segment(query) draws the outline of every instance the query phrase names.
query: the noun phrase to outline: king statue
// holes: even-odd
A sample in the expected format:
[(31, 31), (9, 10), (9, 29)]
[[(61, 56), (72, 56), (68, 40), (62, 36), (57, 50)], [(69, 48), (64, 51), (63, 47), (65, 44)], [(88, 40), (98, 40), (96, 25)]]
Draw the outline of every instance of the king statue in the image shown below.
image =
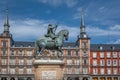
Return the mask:
[(58, 53), (57, 52), (58, 57), (61, 56), (62, 56), (63, 52), (62, 54), (62, 46), (65, 38), (66, 41), (68, 38), (68, 34), (69, 34), (68, 30), (65, 29), (60, 31), (56, 34), (55, 33), (55, 32), (57, 28), (57, 24), (54, 28), (51, 23), (50, 25), (49, 23), (47, 31), (47, 34), (46, 34), (42, 37), (37, 40), (35, 44), (35, 57), (39, 54), (44, 54), (44, 52), (42, 51), (47, 50), (57, 51)]
[(53, 41), (57, 36), (55, 34), (56, 28), (57, 30), (57, 24), (54, 28), (52, 25), (53, 24), (49, 24), (48, 26), (47, 33), (45, 36), (45, 37), (49, 37), (52, 38)]

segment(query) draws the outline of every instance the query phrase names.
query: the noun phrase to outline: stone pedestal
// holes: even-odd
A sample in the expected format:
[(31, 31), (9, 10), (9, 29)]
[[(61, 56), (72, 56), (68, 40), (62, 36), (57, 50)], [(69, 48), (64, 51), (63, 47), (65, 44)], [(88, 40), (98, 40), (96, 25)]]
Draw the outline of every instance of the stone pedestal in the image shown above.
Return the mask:
[(63, 80), (63, 70), (64, 62), (60, 60), (35, 60), (34, 64), (35, 68), (35, 80)]

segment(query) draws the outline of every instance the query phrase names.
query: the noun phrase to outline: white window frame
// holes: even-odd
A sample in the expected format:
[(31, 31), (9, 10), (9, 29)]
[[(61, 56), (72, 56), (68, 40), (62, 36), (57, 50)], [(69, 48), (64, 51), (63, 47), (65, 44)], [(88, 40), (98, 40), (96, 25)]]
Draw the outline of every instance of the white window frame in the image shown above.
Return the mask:
[(23, 69), (21, 67), (19, 70), (19, 74), (23, 74)]
[(70, 59), (67, 60), (67, 65), (71, 65), (72, 64), (72, 60)]
[(93, 60), (93, 66), (97, 66), (97, 60)]
[(97, 57), (97, 53), (95, 52), (93, 52), (93, 58), (96, 58)]
[(7, 72), (8, 71), (4, 68), (2, 68), (2, 74), (6, 74)]
[(19, 59), (19, 65), (23, 65), (24, 64), (24, 60), (23, 59)]
[(117, 66), (118, 62), (117, 60), (113, 60), (113, 66)]
[(114, 58), (117, 58), (117, 52), (114, 52), (112, 53)]
[(104, 52), (100, 52), (100, 58), (104, 58)]
[(79, 68), (75, 68), (75, 74), (79, 74)]
[(101, 74), (104, 74), (104, 68), (101, 68), (100, 70)]
[(109, 67), (107, 70), (107, 74), (111, 74), (111, 69)]
[(13, 68), (10, 69), (10, 74), (15, 74), (15, 69)]
[(28, 50), (27, 52), (27, 56), (32, 56), (32, 50)]
[(104, 59), (100, 60), (100, 66), (104, 66), (104, 60), (102, 60)]
[(109, 52), (107, 52), (107, 58), (110, 58), (111, 57), (111, 53)]
[(32, 69), (30, 68), (27, 69), (27, 74), (31, 74), (32, 73)]
[(98, 72), (97, 68), (93, 68), (93, 74), (98, 74)]
[(87, 74), (88, 73), (88, 69), (87, 68), (83, 68), (83, 74)]
[(32, 60), (31, 59), (27, 59), (27, 63), (28, 65), (32, 65)]
[[(111, 60), (109, 60), (111, 59), (107, 60), (107, 66), (111, 66)], [(110, 65), (109, 63), (110, 61)]]
[(16, 60), (15, 59), (11, 59), (10, 62), (11, 65), (15, 65)]
[(118, 74), (118, 71), (115, 67), (113, 70), (113, 74)]
[(2, 59), (2, 65), (6, 65), (7, 60), (6, 59)]

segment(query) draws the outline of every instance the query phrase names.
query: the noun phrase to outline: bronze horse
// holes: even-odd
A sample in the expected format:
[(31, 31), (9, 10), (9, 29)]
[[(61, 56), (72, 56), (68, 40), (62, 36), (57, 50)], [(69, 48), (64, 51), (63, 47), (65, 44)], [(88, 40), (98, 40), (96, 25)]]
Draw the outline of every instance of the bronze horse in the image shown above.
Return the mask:
[(63, 53), (62, 52), (62, 47), (64, 40), (64, 36), (66, 40), (68, 40), (68, 36), (69, 34), (68, 30), (61, 30), (61, 32), (60, 30), (56, 36), (57, 36), (53, 41), (52, 38), (48, 37), (42, 37), (37, 40), (35, 44), (35, 58), (38, 54), (42, 54), (40, 55), (44, 54), (41, 52), (45, 49), (50, 50), (56, 50), (59, 52), (57, 54), (59, 58)]

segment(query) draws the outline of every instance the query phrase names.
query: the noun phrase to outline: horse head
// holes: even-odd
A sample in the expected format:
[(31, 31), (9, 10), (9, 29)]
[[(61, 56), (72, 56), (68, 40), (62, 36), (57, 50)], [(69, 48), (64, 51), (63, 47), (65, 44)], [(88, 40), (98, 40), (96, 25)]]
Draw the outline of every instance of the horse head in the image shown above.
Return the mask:
[(69, 31), (65, 29), (66, 30), (61, 30), (58, 34), (59, 36), (62, 35), (65, 37), (65, 40), (68, 40)]

